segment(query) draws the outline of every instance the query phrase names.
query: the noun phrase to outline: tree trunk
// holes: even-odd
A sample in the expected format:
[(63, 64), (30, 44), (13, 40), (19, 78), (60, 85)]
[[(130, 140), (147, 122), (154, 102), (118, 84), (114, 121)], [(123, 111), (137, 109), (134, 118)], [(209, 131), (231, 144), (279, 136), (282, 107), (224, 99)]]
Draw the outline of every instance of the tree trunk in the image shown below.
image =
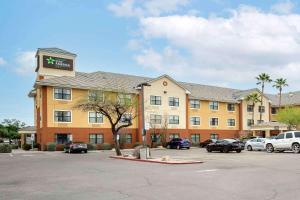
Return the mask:
[[(261, 96), (261, 101), (260, 104), (262, 108), (263, 105), (263, 101), (264, 87), (264, 83), (262, 83), (262, 87)], [(262, 113), (260, 109), (260, 124), (262, 119)]]
[(118, 156), (122, 156), (122, 153), (121, 153), (119, 141), (117, 137), (118, 134), (116, 133), (113, 134), (114, 138), (114, 140), (116, 155)]
[(279, 110), (281, 106), (282, 90), (282, 89), (280, 89), (279, 92)]

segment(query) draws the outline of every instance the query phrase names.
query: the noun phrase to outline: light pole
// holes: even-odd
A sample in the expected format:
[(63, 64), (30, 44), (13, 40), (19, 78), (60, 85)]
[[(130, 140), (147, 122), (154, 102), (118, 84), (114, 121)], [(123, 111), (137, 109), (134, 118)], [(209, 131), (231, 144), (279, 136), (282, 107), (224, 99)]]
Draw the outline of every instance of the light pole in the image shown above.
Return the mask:
[(145, 82), (140, 84), (139, 84), (137, 89), (140, 89), (141, 91), (141, 114), (142, 126), (142, 130), (141, 134), (142, 134), (143, 145), (145, 148), (146, 144), (146, 136), (145, 123), (145, 119), (144, 104), (144, 86), (152, 86), (149, 83)]

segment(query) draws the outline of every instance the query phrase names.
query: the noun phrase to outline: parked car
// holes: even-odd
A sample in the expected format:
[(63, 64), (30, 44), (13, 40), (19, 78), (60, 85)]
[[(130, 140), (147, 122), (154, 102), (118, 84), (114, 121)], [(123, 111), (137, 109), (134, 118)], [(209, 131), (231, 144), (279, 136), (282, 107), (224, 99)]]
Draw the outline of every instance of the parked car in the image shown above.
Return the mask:
[(201, 147), (199, 148), (204, 148), (209, 144), (217, 141), (217, 139), (209, 139), (207, 140), (206, 140), (202, 142), (200, 142), (199, 146)]
[(174, 138), (170, 140), (167, 144), (167, 148), (172, 148), (170, 149), (174, 148), (179, 149), (185, 148), (189, 149), (191, 145), (190, 141), (188, 139)]
[(244, 143), (240, 141), (233, 139), (221, 139), (223, 140), (218, 140), (215, 142), (208, 144), (206, 148), (208, 152), (217, 151), (224, 152), (222, 153), (227, 153), (231, 151), (237, 151), (235, 152), (240, 153), (243, 149), (244, 151)]
[(67, 153), (71, 153), (80, 152), (80, 153), (82, 152), (87, 153), (88, 151), (87, 144), (80, 142), (70, 142), (66, 144), (64, 150)]
[(280, 151), (280, 152), (292, 150), (295, 153), (300, 153), (300, 131), (288, 131), (290, 132), (281, 133), (274, 139), (267, 139), (265, 143), (265, 147), (268, 153), (270, 153), (274, 151)]
[(265, 148), (265, 140), (267, 139), (263, 138), (253, 138), (255, 139), (248, 140), (245, 145), (245, 147), (248, 151), (257, 150), (264, 150)]

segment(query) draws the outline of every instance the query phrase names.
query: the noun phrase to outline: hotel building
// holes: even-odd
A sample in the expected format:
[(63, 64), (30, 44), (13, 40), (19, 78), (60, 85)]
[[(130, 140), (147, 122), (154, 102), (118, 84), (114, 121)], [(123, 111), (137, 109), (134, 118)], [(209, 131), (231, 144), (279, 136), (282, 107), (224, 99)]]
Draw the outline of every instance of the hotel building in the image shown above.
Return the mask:
[[(149, 128), (146, 135), (149, 143), (152, 129), (165, 129), (167, 138), (178, 137), (187, 138), (196, 143), (211, 138), (236, 138), (253, 131), (264, 136), (269, 136), (287, 128), (276, 122), (275, 114), (277, 99), (276, 95), (264, 95), (263, 100), (263, 106), (256, 104), (254, 108), (249, 102), (245, 101), (245, 97), (254, 92), (259, 93), (259, 89), (242, 90), (182, 82), (175, 80), (167, 75), (152, 78), (99, 71), (91, 73), (76, 72), (76, 54), (57, 48), (38, 48), (36, 55), (36, 79), (33, 90), (28, 95), (34, 99), (34, 117), (36, 137), (36, 142), (40, 144), (43, 151), (48, 142), (54, 142), (61, 145), (69, 140), (96, 144), (113, 143), (113, 139), (108, 120), (100, 114), (92, 111), (86, 112), (74, 108), (77, 103), (83, 99), (87, 99), (93, 91), (101, 91), (104, 99), (106, 95), (113, 95), (119, 98), (125, 98), (138, 103), (133, 110), (139, 114), (133, 121), (133, 125), (121, 131), (125, 138), (125, 147), (131, 147), (137, 142), (142, 142), (142, 119), (140, 113), (144, 112), (145, 122)], [(144, 87), (143, 93), (137, 86), (142, 83), (147, 83), (151, 86)], [(297, 96), (297, 100), (294, 104), (300, 103), (300, 93), (295, 95), (293, 99)], [(262, 121), (259, 120), (260, 110), (262, 114)], [(144, 104), (144, 111), (141, 105), (142, 100)], [(288, 102), (284, 97), (282, 102)], [(290, 100), (293, 97), (286, 97)], [(252, 119), (254, 114), (254, 122)]]

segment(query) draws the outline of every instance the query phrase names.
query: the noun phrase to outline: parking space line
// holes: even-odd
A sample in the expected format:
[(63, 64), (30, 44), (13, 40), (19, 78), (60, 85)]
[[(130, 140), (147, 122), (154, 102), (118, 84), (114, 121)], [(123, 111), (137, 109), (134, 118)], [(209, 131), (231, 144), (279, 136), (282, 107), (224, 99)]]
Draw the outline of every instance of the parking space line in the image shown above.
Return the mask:
[(195, 172), (199, 173), (212, 172), (219, 171), (216, 169), (209, 169), (207, 170), (198, 170)]

